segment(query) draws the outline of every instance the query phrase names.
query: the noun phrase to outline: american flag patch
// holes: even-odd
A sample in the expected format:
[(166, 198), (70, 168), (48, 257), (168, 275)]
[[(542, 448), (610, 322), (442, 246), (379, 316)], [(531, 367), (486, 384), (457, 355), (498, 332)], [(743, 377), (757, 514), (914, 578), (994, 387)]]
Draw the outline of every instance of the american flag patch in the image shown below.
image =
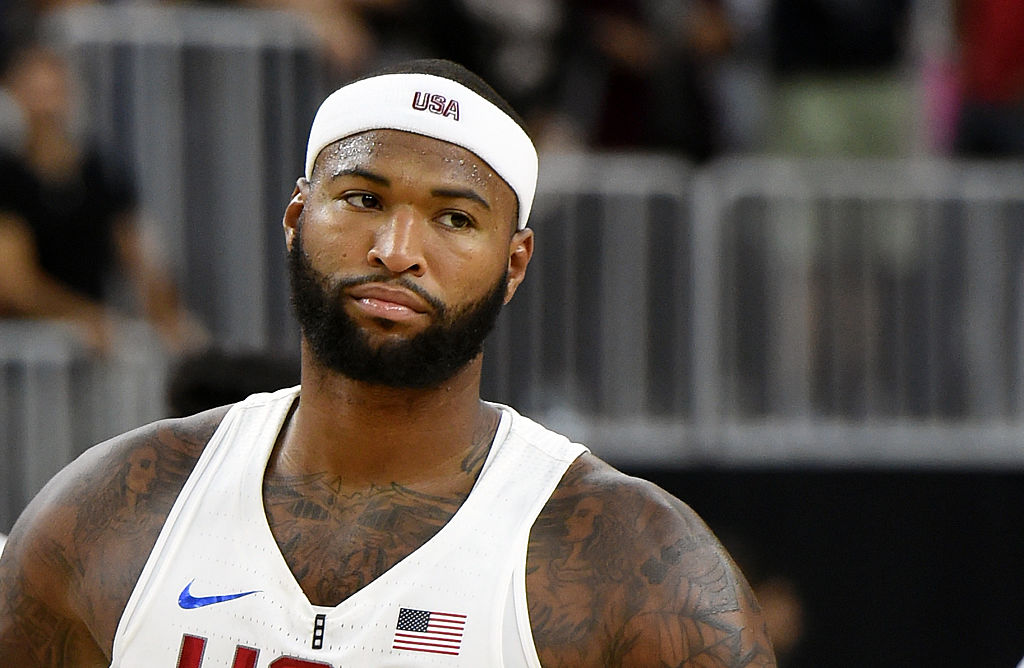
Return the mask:
[(401, 607), (393, 642), (393, 649), (405, 650), (448, 655), (459, 655), (464, 628), (467, 620), (466, 615), (404, 608)]

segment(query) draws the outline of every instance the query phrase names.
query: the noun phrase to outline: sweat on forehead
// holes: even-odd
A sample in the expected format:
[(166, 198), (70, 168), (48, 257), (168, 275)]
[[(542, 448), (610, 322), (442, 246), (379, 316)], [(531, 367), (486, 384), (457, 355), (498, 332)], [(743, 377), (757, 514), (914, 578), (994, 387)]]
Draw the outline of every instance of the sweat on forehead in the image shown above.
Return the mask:
[(401, 130), (441, 140), (463, 147), (483, 160), (511, 187), (518, 201), (518, 229), (526, 226), (536, 187), (538, 159), (535, 147), (519, 123), (491, 101), (462, 83), (446, 77), (420, 72), (401, 72), (372, 76), (349, 84), (331, 94), (320, 107), (313, 122), (306, 154), (305, 176), (310, 179), (317, 157), (323, 149), (346, 137), (377, 129)]
[[(461, 169), (462, 177), (481, 182), (493, 179), (504, 182), (486, 162), (463, 147), (440, 140), (402, 131), (378, 128), (340, 139), (324, 147), (315, 160), (310, 179), (332, 177), (340, 171), (346, 171), (376, 157), (391, 155), (397, 150), (402, 152), (402, 159), (406, 161), (427, 155), (436, 156), (444, 162)], [(402, 136), (424, 140), (410, 147), (412, 142)], [(409, 149), (418, 155), (411, 156), (404, 154)]]

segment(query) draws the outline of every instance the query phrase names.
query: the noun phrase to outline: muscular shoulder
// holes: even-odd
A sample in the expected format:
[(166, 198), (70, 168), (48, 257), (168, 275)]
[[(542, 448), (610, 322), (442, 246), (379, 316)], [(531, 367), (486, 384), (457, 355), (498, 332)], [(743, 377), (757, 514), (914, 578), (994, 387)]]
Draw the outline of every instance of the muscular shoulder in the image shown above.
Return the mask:
[[(120, 615), (168, 513), (196, 461), (227, 409), (221, 408), (188, 418), (157, 422), (122, 435), (91, 448), (54, 477), (35, 498), (16, 523), (0, 564), (0, 659), (25, 656), (21, 665), (93, 665), (92, 660), (78, 657), (66, 664), (52, 655), (56, 650), (108, 654)], [(33, 652), (31, 662), (26, 655), (11, 652)], [(109, 661), (109, 656), (92, 657)]]
[(622, 474), (593, 456), (585, 455), (571, 467), (537, 521), (531, 534), (527, 583), (530, 617), (538, 653), (544, 666), (773, 666), (774, 661), (760, 612), (747, 583), (710, 530), (692, 509), (654, 484)]

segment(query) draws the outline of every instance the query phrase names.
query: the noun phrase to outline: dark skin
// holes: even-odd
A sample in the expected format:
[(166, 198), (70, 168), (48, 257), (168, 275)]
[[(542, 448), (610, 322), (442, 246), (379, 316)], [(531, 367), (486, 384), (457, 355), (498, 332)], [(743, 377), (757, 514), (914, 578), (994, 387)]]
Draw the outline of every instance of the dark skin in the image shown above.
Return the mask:
[[(319, 365), (304, 346), (302, 393), (275, 445), (264, 480), (264, 504), (272, 533), (299, 584), (313, 605), (336, 606), (422, 545), (451, 518), (472, 489), (498, 425), (498, 412), (479, 398), (481, 359), (477, 357), (440, 387), (414, 390), (376, 387), (344, 378)], [(684, 504), (653, 485), (624, 475), (588, 453), (573, 463), (532, 528), (527, 558), (527, 597), (537, 651), (544, 668), (587, 666), (775, 666), (761, 614), (745, 580), (704, 523)], [(0, 565), (0, 666), (108, 666), (117, 623), (173, 502), (227, 408), (156, 423), (97, 446), (54, 478), (17, 522)], [(523, 277), (532, 251), (532, 231), (514, 231), (515, 201), (512, 191), (472, 154), (451, 145), (396, 131), (377, 131), (322, 155), (311, 183), (301, 179), (285, 215), (286, 242), (290, 244), (302, 213), (304, 248), (321, 273), (338, 276), (371, 270), (405, 275), (448, 304), (472, 303), (507, 270), (509, 300)], [(428, 309), (408, 298), (379, 295), (354, 299), (349, 311), (377, 338), (410, 336), (430, 323)]]

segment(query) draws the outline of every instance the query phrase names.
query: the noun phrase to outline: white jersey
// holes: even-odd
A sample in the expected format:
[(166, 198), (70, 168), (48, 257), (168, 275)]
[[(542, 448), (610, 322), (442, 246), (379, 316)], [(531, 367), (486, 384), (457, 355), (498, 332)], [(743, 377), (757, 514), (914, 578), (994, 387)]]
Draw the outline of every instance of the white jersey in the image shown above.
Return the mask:
[(472, 492), (448, 523), (421, 547), (336, 607), (312, 606), (289, 569), (270, 530), (262, 502), (262, 483), (268, 459), (299, 388), (254, 396), (230, 409), (205, 449), (170, 512), (120, 620), (114, 640), (112, 667), (201, 668), (414, 667), (423, 666), (539, 668), (526, 607), (525, 564), (529, 530), (569, 465), (586, 449), (504, 407), (493, 445)]

